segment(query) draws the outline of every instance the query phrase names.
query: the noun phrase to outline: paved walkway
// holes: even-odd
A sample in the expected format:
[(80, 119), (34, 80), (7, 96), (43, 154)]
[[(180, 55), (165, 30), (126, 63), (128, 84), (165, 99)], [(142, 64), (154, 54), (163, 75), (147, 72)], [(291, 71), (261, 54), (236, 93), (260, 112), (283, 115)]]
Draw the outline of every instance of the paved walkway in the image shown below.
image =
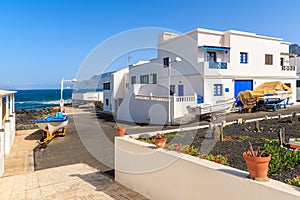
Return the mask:
[(57, 200), (55, 199), (64, 200), (76, 200), (74, 199), (85, 200), (89, 199), (94, 200), (98, 199), (101, 200), (129, 200), (127, 199), (142, 200), (146, 198), (122, 186), (111, 179), (104, 175), (96, 169), (84, 164), (73, 164), (75, 165), (70, 165), (53, 168), (21, 174), (13, 176), (4, 177), (0, 179), (0, 200), (27, 200), (33, 199), (42, 200)]
[[(71, 117), (71, 121), (68, 130), (68, 134), (62, 138), (55, 138), (45, 150), (37, 148), (37, 142), (41, 137), (41, 133), (37, 129), (17, 131), (16, 136), (12, 150), (10, 154), (5, 156), (5, 170), (4, 177), (0, 177), (0, 200), (47, 199), (64, 199), (68, 200), (79, 199), (101, 199), (108, 200), (115, 199), (120, 200), (127, 199), (142, 200), (146, 198), (131, 190), (115, 182), (112, 177), (108, 167), (106, 167), (89, 154), (88, 152), (80, 142)], [(91, 112), (80, 109), (71, 109), (65, 111), (70, 115), (77, 114), (85, 114)], [(34, 164), (36, 169), (41, 169), (34, 172)]]
[(37, 129), (32, 129), (34, 130), (25, 130), (17, 131), (16, 134), (14, 144), (12, 147), (11, 153), (10, 154), (5, 156), (5, 169), (4, 176), (9, 176), (24, 173), (31, 171), (34, 171), (34, 167), (33, 150), (37, 144), (37, 140), (41, 139), (40, 138), (40, 134), (37, 133)]

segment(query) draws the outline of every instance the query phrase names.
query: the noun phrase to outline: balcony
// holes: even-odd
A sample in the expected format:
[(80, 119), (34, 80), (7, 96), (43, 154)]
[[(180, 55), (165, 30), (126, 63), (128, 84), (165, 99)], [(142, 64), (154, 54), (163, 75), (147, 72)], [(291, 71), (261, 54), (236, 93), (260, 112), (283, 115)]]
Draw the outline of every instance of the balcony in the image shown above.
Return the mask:
[(227, 63), (225, 62), (211, 62), (210, 60), (209, 65), (209, 69), (227, 69)]

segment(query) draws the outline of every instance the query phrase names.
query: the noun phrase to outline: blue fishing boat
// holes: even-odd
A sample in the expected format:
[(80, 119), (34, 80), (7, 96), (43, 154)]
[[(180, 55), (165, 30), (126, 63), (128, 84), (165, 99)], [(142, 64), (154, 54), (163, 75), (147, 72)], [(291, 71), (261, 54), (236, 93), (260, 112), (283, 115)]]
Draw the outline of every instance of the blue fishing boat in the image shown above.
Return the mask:
[(63, 112), (58, 112), (54, 115), (56, 116), (49, 116), (45, 118), (37, 120), (35, 122), (41, 131), (42, 131), (43, 137), (40, 141), (40, 143), (47, 143), (51, 141), (54, 137), (60, 135), (60, 136), (64, 136), (66, 132), (66, 127), (68, 124), (68, 117), (67, 115), (62, 113)]

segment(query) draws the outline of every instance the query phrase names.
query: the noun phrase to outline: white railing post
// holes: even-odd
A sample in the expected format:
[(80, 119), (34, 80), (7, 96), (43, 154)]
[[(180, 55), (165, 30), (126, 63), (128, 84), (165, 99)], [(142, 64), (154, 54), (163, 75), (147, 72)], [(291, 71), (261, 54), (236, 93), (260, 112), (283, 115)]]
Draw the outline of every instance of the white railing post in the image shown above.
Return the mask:
[(10, 96), (6, 95), (6, 114), (4, 127), (5, 133), (5, 138), (4, 136), (5, 144), (5, 152), (3, 153), (7, 154), (5, 155), (10, 154), (11, 146), (11, 127), (9, 117), (10, 112), (9, 109), (9, 97)]
[(3, 105), (2, 96), (0, 99), (0, 177), (3, 175), (4, 171), (4, 154), (5, 150), (4, 146), (5, 148), (4, 137), (5, 133), (3, 127)]
[(11, 131), (10, 144), (12, 147), (15, 136), (14, 122), (13, 111), (13, 94), (11, 94), (10, 97), (10, 106), (9, 104), (10, 112), (9, 118), (10, 122), (10, 127)]

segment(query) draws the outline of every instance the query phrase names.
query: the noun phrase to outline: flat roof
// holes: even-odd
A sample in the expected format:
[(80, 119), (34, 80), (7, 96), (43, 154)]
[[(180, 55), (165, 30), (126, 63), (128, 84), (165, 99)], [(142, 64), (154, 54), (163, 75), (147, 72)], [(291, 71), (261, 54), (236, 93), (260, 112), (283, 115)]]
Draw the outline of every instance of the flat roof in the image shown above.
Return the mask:
[(0, 96), (6, 96), (7, 95), (14, 94), (18, 91), (12, 91), (4, 90), (0, 90)]

